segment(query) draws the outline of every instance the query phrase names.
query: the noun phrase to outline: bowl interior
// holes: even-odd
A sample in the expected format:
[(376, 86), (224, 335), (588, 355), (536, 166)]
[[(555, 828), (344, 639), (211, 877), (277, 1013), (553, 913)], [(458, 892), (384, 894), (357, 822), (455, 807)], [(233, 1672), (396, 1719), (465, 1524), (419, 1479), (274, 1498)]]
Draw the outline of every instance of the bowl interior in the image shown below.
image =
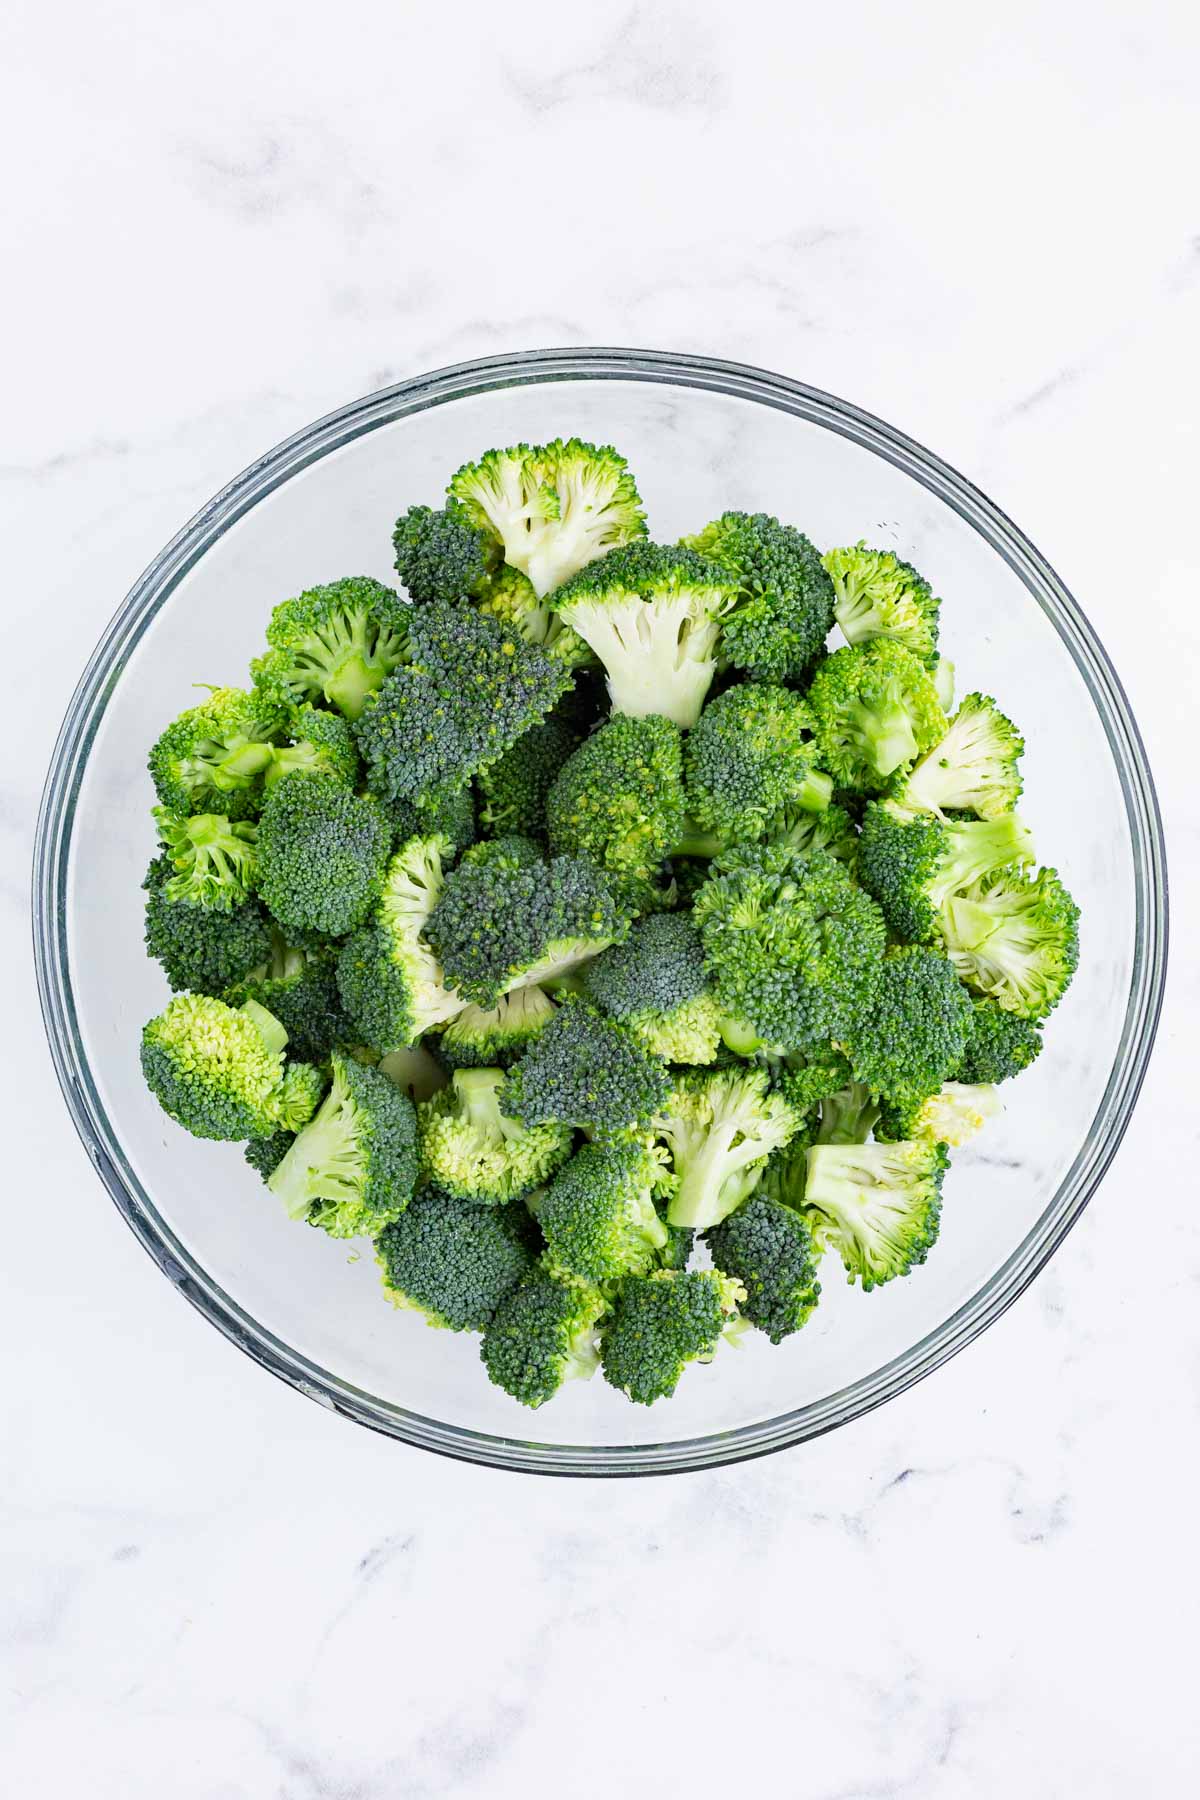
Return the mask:
[[(730, 1457), (818, 1430), (869, 1405), (954, 1349), (1017, 1290), (1085, 1200), (1131, 1105), (1130, 1063), (1153, 1027), (1145, 954), (1158, 922), (1131, 728), (1105, 669), (1050, 574), (986, 503), (911, 445), (823, 397), (675, 365), (596, 370), (577, 362), (570, 380), (530, 368), (398, 390), (293, 442), (202, 514), (143, 586), (80, 704), (48, 830), (59, 835), (50, 895), (61, 974), (61, 1057), (73, 1062), (74, 1103), (124, 1209), (188, 1292), (257, 1355), (316, 1394), (374, 1424), (462, 1454), (539, 1467), (658, 1468)], [(140, 1026), (166, 999), (165, 981), (143, 951), (139, 885), (154, 844), (145, 753), (165, 721), (195, 699), (193, 683), (241, 683), (275, 601), (350, 572), (391, 580), (390, 524), (408, 503), (437, 503), (452, 470), (488, 445), (572, 434), (620, 445), (638, 477), (654, 537), (671, 540), (731, 506), (767, 510), (798, 524), (821, 546), (861, 538), (896, 547), (923, 570), (943, 597), (943, 647), (958, 667), (959, 689), (991, 692), (1027, 734), (1025, 808), (1043, 860), (1057, 865), (1083, 909), (1082, 967), (1033, 1071), (1004, 1089), (1006, 1111), (971, 1149), (958, 1152), (947, 1180), (941, 1240), (924, 1269), (869, 1296), (848, 1288), (827, 1260), (822, 1304), (805, 1331), (778, 1349), (753, 1336), (684, 1379), (673, 1402), (636, 1409), (598, 1380), (570, 1385), (552, 1405), (530, 1415), (485, 1381), (475, 1338), (439, 1333), (382, 1303), (370, 1245), (342, 1246), (288, 1222), (234, 1147), (195, 1143), (166, 1119), (142, 1085), (136, 1056)]]

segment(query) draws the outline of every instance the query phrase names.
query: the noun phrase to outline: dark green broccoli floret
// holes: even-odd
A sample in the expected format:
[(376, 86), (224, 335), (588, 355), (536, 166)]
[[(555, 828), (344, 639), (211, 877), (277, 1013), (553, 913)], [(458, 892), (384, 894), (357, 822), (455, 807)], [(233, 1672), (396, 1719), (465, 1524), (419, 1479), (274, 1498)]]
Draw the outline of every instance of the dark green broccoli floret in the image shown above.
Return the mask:
[(543, 989), (534, 985), (521, 988), (501, 997), (490, 1010), (470, 1004), (447, 1025), (438, 1042), (438, 1050), (442, 1060), (452, 1068), (466, 1067), (507, 1068), (521, 1056), (554, 1016), (555, 1006)]
[(814, 850), (826, 850), (844, 864), (852, 874), (856, 869), (858, 850), (858, 833), (854, 819), (842, 805), (831, 804), (819, 813), (794, 806), (785, 808), (769, 821), (763, 833), (764, 839), (797, 854), (807, 854)]
[(454, 1197), (493, 1207), (522, 1198), (547, 1181), (570, 1156), (572, 1137), (570, 1127), (549, 1122), (526, 1126), (500, 1110), (499, 1095), (506, 1076), (501, 1069), (476, 1068), (455, 1070), (450, 1084), (418, 1108), (422, 1172), (427, 1180)]
[(381, 802), (392, 826), (397, 847), (414, 838), (442, 837), (448, 840), (454, 853), (461, 853), (475, 843), (477, 835), (474, 797), (470, 786), (455, 789), (435, 790), (421, 796), (419, 801), (397, 800)]
[(709, 975), (726, 1018), (745, 1022), (746, 1042), (738, 1044), (726, 1026), (726, 1041), (734, 1048), (751, 1050), (760, 1045), (786, 1050), (807, 1050), (819, 1044), (844, 1040), (870, 1002), (879, 973), (885, 938), (884, 921), (875, 903), (855, 886), (842, 864), (823, 850), (799, 856), (770, 845), (729, 850), (714, 862), (710, 878), (694, 899), (693, 916), (701, 931)]
[(420, 801), (425, 794), (461, 787), (500, 756), (550, 710), (570, 681), (566, 668), (466, 604), (444, 603), (415, 608), (410, 633), (412, 666), (395, 671), (356, 721), (355, 729), (370, 788), (386, 800)]
[(393, 534), (396, 569), (412, 600), (422, 604), (478, 596), (500, 563), (500, 551), (490, 534), (477, 528), (460, 505), (452, 500), (438, 511), (422, 505), (413, 506), (397, 520)]
[(252, 1139), (246, 1143), (243, 1154), (247, 1164), (259, 1174), (265, 1184), (287, 1153), (295, 1139), (296, 1132), (280, 1128), (269, 1137)]
[(493, 833), (517, 833), (538, 838), (546, 832), (546, 800), (556, 777), (575, 746), (576, 738), (571, 728), (561, 720), (550, 717), (523, 734), (499, 759), (480, 772), (477, 781), (481, 801), (480, 819)]
[(870, 792), (883, 789), (896, 772), (910, 766), (943, 737), (948, 726), (929, 673), (913, 654), (891, 639), (876, 639), (866, 645), (843, 648), (826, 659), (815, 673), (807, 694), (819, 763), (840, 784)]
[(861, 541), (857, 545), (829, 550), (822, 560), (832, 580), (837, 621), (851, 646), (879, 639), (894, 640), (924, 662), (935, 661), (940, 603), (927, 582), (913, 567), (890, 551), (870, 549)]
[(735, 1214), (705, 1234), (715, 1267), (740, 1281), (747, 1293), (740, 1312), (777, 1344), (803, 1326), (819, 1302), (820, 1290), (811, 1235), (801, 1215), (762, 1193), (755, 1193)]
[(141, 1067), (148, 1085), (167, 1114), (195, 1136), (230, 1141), (272, 1136), (280, 1127), (296, 1129), (312, 1116), (325, 1085), (317, 1070), (303, 1063), (286, 1064), (283, 1053), (288, 1037), (280, 1022), (253, 1001), (235, 1009), (215, 997), (178, 993), (162, 1013), (145, 1025), (141, 1043)]
[(654, 1189), (662, 1168), (652, 1149), (640, 1140), (587, 1143), (561, 1168), (533, 1207), (546, 1241), (548, 1255), (558, 1269), (594, 1283), (609, 1282), (625, 1274), (644, 1273), (656, 1265), (668, 1244), (668, 1232), (654, 1205)]
[(335, 776), (345, 787), (353, 789), (359, 784), (360, 762), (352, 730), (347, 719), (342, 714), (305, 704), (295, 709), (288, 727), (288, 742), (275, 750), (263, 777), (268, 791), (275, 782), (292, 773), (315, 773)]
[(267, 629), (268, 653), (251, 664), (256, 684), (269, 700), (282, 704), (325, 703), (353, 720), (390, 673), (407, 660), (410, 608), (390, 589), (368, 577), (352, 577), (309, 590), (276, 606)]
[(730, 663), (759, 680), (776, 681), (800, 679), (822, 647), (834, 621), (834, 596), (832, 584), (815, 547), (804, 534), (769, 515), (727, 512), (683, 543), (729, 570), (738, 583), (738, 604), (723, 623), (721, 651)]
[(802, 699), (784, 686), (755, 683), (731, 688), (709, 702), (687, 739), (684, 758), (686, 799), (690, 813), (700, 826), (728, 842), (761, 836), (782, 809), (799, 807), (818, 812), (829, 804), (832, 780), (816, 769), (807, 709)]
[(270, 952), (271, 934), (268, 916), (253, 898), (226, 909), (170, 900), (164, 892), (172, 876), (172, 863), (162, 854), (151, 863), (142, 887), (146, 890), (145, 941), (148, 953), (160, 962), (173, 989), (216, 996), (262, 961)]
[(534, 1409), (553, 1397), (566, 1380), (591, 1377), (599, 1363), (594, 1334), (606, 1307), (603, 1297), (595, 1287), (544, 1267), (537, 1267), (501, 1300), (483, 1335), (480, 1354), (490, 1380), (524, 1405)]
[(960, 1065), (970, 1031), (971, 1001), (948, 958), (931, 948), (905, 946), (888, 950), (871, 1005), (855, 1024), (847, 1045), (855, 1078), (874, 1094), (900, 1106), (919, 1105), (939, 1090)]
[(334, 949), (307, 951), (290, 948), (278, 938), (267, 947), (267, 954), (224, 995), (231, 1005), (239, 1005), (247, 999), (255, 1000), (280, 1020), (287, 1032), (291, 1055), (307, 1062), (324, 1062), (333, 1046), (354, 1042), (356, 1035), (340, 1001), (337, 983), (337, 955)]
[(609, 949), (582, 969), (583, 990), (604, 1012), (628, 1026), (653, 1053), (672, 1063), (707, 1064), (715, 1060), (723, 1022), (706, 976), (702, 941), (691, 919), (681, 914), (657, 914), (634, 922), (626, 941)]
[(257, 823), (231, 820), (224, 815), (202, 814), (182, 817), (160, 807), (152, 811), (171, 871), (161, 889), (168, 902), (185, 902), (211, 910), (231, 911), (246, 904), (258, 882)]
[(980, 998), (973, 1001), (971, 1025), (963, 1058), (956, 1072), (959, 1080), (968, 1084), (996, 1084), (1016, 1076), (1035, 1060), (1042, 1048), (1041, 1026), (1004, 1008), (992, 999)]
[(904, 1141), (895, 1143), (819, 1144), (808, 1150), (804, 1214), (818, 1249), (832, 1249), (840, 1256), (850, 1282), (860, 1281), (865, 1291), (908, 1272), (925, 1259), (939, 1232), (941, 1187), (948, 1161), (944, 1147), (934, 1141)]
[(628, 1276), (619, 1283), (601, 1337), (600, 1359), (605, 1379), (636, 1403), (648, 1404), (671, 1395), (688, 1363), (711, 1361), (739, 1305), (745, 1300), (745, 1290), (737, 1280), (714, 1270), (676, 1272), (662, 1269), (645, 1276)]
[(789, 1054), (774, 1068), (774, 1082), (798, 1114), (805, 1115), (851, 1082), (852, 1074), (849, 1061), (843, 1050), (826, 1043), (815, 1045), (808, 1053), (794, 1052)]
[(501, 1095), (501, 1109), (528, 1125), (551, 1121), (604, 1132), (646, 1127), (666, 1100), (671, 1085), (660, 1061), (649, 1053), (629, 1030), (600, 1014), (576, 996), (565, 995), (553, 1019), (511, 1071)]
[(616, 874), (648, 877), (680, 840), (684, 827), (681, 738), (678, 727), (659, 716), (635, 718), (618, 714), (580, 745), (567, 759), (550, 789), (546, 804), (546, 820), (550, 844), (554, 851), (582, 856)]
[(896, 787), (893, 796), (902, 807), (943, 816), (946, 812), (969, 811), (987, 820), (1012, 811), (1023, 787), (1019, 764), (1025, 741), (991, 698), (977, 693), (965, 696), (946, 733)]
[(658, 713), (686, 730), (696, 722), (714, 676), (722, 618), (736, 602), (737, 585), (723, 568), (689, 550), (635, 541), (611, 552), (584, 568), (551, 596), (551, 606), (591, 647), (605, 668), (613, 710), (639, 718)]
[(388, 863), (378, 904), (371, 922), (350, 936), (339, 954), (337, 978), (342, 1003), (364, 1040), (385, 1054), (416, 1043), (423, 1033), (453, 1018), (467, 1004), (463, 996), (449, 989), (443, 971), (422, 935), (443, 888), (443, 863), (453, 849), (445, 837), (414, 838), (401, 847)]
[(361, 923), (380, 892), (391, 835), (384, 812), (373, 798), (353, 795), (332, 775), (290, 775), (274, 785), (267, 797), (257, 835), (259, 894), (287, 937), (295, 929), (341, 938)]
[(443, 967), (447, 983), (465, 998), (487, 1007), (513, 987), (540, 983), (571, 968), (624, 936), (629, 919), (602, 872), (580, 859), (561, 855), (535, 865), (514, 865), (512, 858), (462, 862), (449, 876), (425, 926), (425, 937)]
[(769, 1156), (789, 1141), (801, 1124), (800, 1118), (781, 1093), (771, 1088), (765, 1070), (743, 1066), (679, 1076), (653, 1125), (670, 1154), (673, 1179), (667, 1217), (674, 1226), (704, 1231), (719, 1222), (740, 1206), (759, 1181)]
[(944, 821), (923, 815), (915, 817), (889, 802), (873, 802), (866, 810), (859, 842), (858, 877), (865, 889), (876, 899), (892, 932), (905, 943), (935, 940), (944, 930), (942, 910), (950, 899), (993, 870), (1033, 859), (1032, 835), (1017, 815), (1010, 813), (988, 821)]
[(479, 529), (486, 531), (503, 553), (504, 562), (528, 577), (539, 599), (569, 579), (575, 572), (605, 552), (645, 535), (645, 524), (640, 498), (625, 460), (610, 446), (599, 447), (574, 438), (536, 446), (524, 444), (489, 451), (477, 461), (462, 466), (451, 479), (449, 492)]
[(376, 1234), (407, 1207), (417, 1179), (416, 1113), (411, 1101), (392, 1080), (337, 1050), (331, 1057), (332, 1086), (315, 1117), (305, 1126), (267, 1183), (291, 1218), (306, 1219), (336, 1238)]
[(283, 722), (280, 707), (259, 695), (232, 688), (210, 689), (208, 699), (185, 712), (168, 726), (151, 749), (148, 765), (161, 806), (181, 815), (214, 812), (235, 820), (256, 815), (261, 804), (264, 772), (270, 767)]
[(508, 1208), (483, 1208), (429, 1189), (416, 1193), (407, 1208), (381, 1232), (375, 1247), (386, 1294), (396, 1305), (421, 1312), (431, 1326), (458, 1331), (483, 1331), (503, 1299), (531, 1269), (533, 1259)]
[(1078, 964), (1078, 908), (1054, 869), (1041, 869), (1035, 877), (1007, 867), (990, 874), (967, 891), (950, 897), (942, 908), (941, 923), (946, 949), (961, 978), (978, 992), (993, 998), (1001, 1008), (1034, 1022), (1046, 1018), (1066, 992)]

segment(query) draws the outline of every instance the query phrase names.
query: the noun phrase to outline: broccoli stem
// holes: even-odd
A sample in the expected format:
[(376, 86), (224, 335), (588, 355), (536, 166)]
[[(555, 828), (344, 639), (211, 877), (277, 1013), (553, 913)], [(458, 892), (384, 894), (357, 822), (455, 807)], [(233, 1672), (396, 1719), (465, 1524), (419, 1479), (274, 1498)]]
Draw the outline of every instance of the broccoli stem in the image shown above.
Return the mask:
[(381, 667), (372, 668), (359, 656), (352, 656), (341, 664), (330, 675), (325, 685), (326, 696), (348, 719), (355, 719), (360, 716), (368, 700), (381, 686), (384, 672)]
[(810, 812), (821, 812), (827, 809), (831, 801), (833, 792), (833, 780), (828, 774), (815, 769), (809, 771), (796, 794), (794, 803), (799, 809)]
[(871, 705), (857, 702), (851, 713), (852, 724), (860, 735), (877, 773), (882, 777), (890, 776), (904, 763), (914, 761), (920, 749), (908, 712), (898, 700), (889, 697)]
[(258, 1002), (248, 998), (239, 1009), (255, 1026), (270, 1053), (278, 1055), (282, 1053), (288, 1041), (288, 1033), (278, 1019)]

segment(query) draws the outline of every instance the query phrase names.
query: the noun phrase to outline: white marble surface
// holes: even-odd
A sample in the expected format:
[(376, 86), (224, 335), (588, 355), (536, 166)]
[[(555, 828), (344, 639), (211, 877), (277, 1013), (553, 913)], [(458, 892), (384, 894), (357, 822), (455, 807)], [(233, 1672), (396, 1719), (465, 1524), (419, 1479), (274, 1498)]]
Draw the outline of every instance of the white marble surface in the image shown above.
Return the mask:
[[(811, 1800), (1186, 1796), (1200, 1785), (1195, 1651), (1199, 1236), (1195, 1201), (1198, 815), (1196, 796), (1198, 367), (1197, 24), (1179, 3), (786, 8), (774, 4), (417, 5), (9, 1), (0, 63), (7, 184), (2, 512), (10, 663), (0, 775), (6, 1169), (0, 1308), (0, 1793), (60, 1800), (377, 1800), (766, 1789)], [(396, 376), (502, 348), (594, 341), (707, 350), (777, 368), (854, 399), (939, 449), (1019, 519), (1081, 598), (1120, 669), (1148, 741), (1172, 837), (1177, 951), (1159, 1047), (1136, 1118), (1099, 1195), (1053, 1264), (985, 1339), (901, 1401), (806, 1449), (716, 1474), (615, 1485), (539, 1481), (460, 1467), (368, 1436), (262, 1375), (177, 1298), (117, 1219), (69, 1129), (41, 1039), (28, 952), (26, 885), (36, 800), (58, 720), (85, 656), (131, 580), (165, 539), (230, 473), (307, 419)]]

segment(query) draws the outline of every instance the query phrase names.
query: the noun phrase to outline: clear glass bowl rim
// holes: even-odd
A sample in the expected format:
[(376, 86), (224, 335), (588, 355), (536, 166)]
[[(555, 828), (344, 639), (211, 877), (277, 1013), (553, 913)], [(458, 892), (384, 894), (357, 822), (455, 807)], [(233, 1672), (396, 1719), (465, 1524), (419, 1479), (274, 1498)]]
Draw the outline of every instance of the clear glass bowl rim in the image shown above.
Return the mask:
[[(569, 347), (498, 355), (440, 369), (373, 392), (310, 424), (255, 461), (203, 507), (158, 554), (127, 595), (98, 643), (72, 697), (53, 752), (38, 817), (33, 864), (33, 935), (39, 998), (54, 1066), (75, 1128), (122, 1216), (165, 1275), (206, 1318), (258, 1363), (318, 1403), (371, 1428), (427, 1450), (494, 1467), (558, 1475), (622, 1476), (690, 1471), (768, 1454), (843, 1425), (905, 1390), (966, 1346), (1016, 1299), (1056, 1250), (1097, 1188), (1129, 1122), (1152, 1050), (1165, 985), (1168, 924), (1168, 891), (1161, 815), (1145, 751), (1125, 693), (1095, 632), (1055, 571), (1018, 528), (987, 497), (942, 460), (888, 424), (835, 396), (759, 368), (701, 356), (638, 349)], [(1133, 972), (1118, 1056), (1086, 1140), (1038, 1223), (987, 1283), (933, 1331), (874, 1373), (803, 1408), (718, 1434), (659, 1444), (573, 1446), (494, 1436), (456, 1427), (379, 1400), (303, 1357), (248, 1315), (208, 1277), (162, 1219), (126, 1159), (98, 1097), (80, 1039), (70, 978), (66, 916), (68, 868), (74, 814), (88, 754), (110, 693), (131, 651), (181, 579), (218, 538), (261, 499), (308, 465), (362, 434), (410, 414), (462, 397), (530, 383), (608, 379), (695, 388), (766, 405), (837, 432), (891, 462), (956, 511), (1007, 562), (1059, 633), (1090, 692), (1110, 744), (1124, 799), (1134, 860), (1136, 938)]]

